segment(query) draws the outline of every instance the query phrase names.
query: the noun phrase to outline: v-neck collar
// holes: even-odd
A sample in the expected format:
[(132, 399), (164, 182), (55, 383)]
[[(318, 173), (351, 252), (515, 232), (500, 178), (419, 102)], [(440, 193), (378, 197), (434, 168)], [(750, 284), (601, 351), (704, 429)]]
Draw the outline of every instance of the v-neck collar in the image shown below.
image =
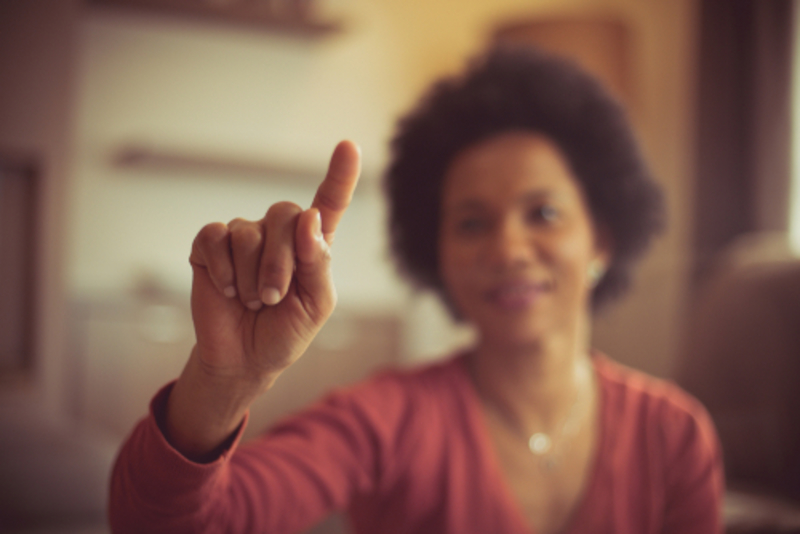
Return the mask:
[[(464, 381), (465, 398), (473, 423), (471, 429), (479, 449), (480, 457), (484, 459), (482, 467), (491, 487), (496, 489), (495, 494), (515, 523), (516, 530), (521, 533), (538, 534), (529, 524), (515, 495), (502, 470), (499, 458), (489, 432), (487, 423), (477, 391), (469, 373), (466, 353), (458, 357), (460, 372), (460, 379)], [(603, 355), (593, 350), (591, 357), (598, 388), (598, 408), (599, 414), (598, 443), (594, 453), (588, 481), (575, 509), (565, 528), (560, 534), (578, 534), (586, 531), (589, 511), (593, 508), (593, 502), (597, 499), (600, 488), (602, 458), (607, 457), (609, 442), (608, 427), (607, 392), (603, 374), (598, 367), (602, 365)]]

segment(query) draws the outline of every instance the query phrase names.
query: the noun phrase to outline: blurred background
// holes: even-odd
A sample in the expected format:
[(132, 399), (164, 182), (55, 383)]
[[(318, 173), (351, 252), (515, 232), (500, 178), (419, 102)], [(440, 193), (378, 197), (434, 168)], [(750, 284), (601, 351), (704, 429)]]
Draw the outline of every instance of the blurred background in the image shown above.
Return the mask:
[[(411, 292), (396, 275), (387, 253), (384, 204), (380, 183), (394, 124), (434, 79), (461, 70), (468, 59), (500, 41), (537, 45), (573, 58), (598, 75), (626, 105), (645, 152), (669, 203), (669, 228), (640, 268), (632, 294), (597, 318), (594, 344), (618, 361), (681, 383), (709, 407), (723, 439), (730, 488), (725, 517), (731, 532), (800, 532), (800, 179), (798, 175), (800, 92), (794, 0), (381, 0), (0, 0), (0, 532), (104, 534), (107, 483), (115, 452), (158, 388), (179, 374), (194, 340), (188, 305), (191, 272), (187, 260), (193, 236), (207, 222), (261, 217), (271, 203), (286, 199), (308, 206), (336, 141), (347, 137), (360, 143), (364, 156), (364, 177), (337, 236), (334, 269), (341, 304), (306, 356), (279, 380), (267, 403), (255, 405), (248, 435), (338, 385), (349, 383), (384, 365), (409, 365), (446, 355), (470, 340), (471, 332), (452, 323), (433, 296)], [(317, 527), (316, 532), (345, 532), (347, 527), (337, 517)]]

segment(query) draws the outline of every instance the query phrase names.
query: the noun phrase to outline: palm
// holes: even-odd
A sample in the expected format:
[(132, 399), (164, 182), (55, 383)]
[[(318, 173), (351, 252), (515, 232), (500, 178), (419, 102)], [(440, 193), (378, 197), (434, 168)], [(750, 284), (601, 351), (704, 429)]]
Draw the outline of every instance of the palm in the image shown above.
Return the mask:
[(225, 298), (215, 287), (206, 273), (196, 273), (192, 293), (192, 313), (197, 335), (197, 342), (202, 351), (204, 363), (218, 371), (235, 374), (262, 371), (276, 365), (283, 367), (298, 357), (310, 342), (315, 330), (313, 319), (306, 313), (294, 285), (279, 305), (262, 307), (259, 311), (251, 311), (237, 299)]

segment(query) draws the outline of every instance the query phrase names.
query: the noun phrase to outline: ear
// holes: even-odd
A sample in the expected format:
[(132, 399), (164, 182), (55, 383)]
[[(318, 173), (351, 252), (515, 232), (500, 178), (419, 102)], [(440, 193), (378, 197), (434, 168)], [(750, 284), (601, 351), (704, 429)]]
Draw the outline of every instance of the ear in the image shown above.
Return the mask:
[(612, 234), (607, 225), (603, 224), (595, 224), (594, 229), (594, 243), (595, 253), (594, 260), (598, 262), (602, 265), (604, 271), (606, 271), (612, 263), (613, 257), (614, 246)]

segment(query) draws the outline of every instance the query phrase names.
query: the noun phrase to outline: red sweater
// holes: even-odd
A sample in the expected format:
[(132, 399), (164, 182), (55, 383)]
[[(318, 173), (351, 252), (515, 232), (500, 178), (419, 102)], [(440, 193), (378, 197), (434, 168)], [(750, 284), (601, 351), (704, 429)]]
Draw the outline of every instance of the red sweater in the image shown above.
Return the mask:
[[(411, 371), (392, 371), (335, 393), (252, 442), (239, 446), (240, 431), (231, 447), (212, 463), (199, 465), (186, 459), (170, 446), (159, 429), (170, 387), (166, 387), (152, 400), (151, 415), (139, 424), (121, 450), (111, 484), (110, 519), (114, 533), (257, 533), (302, 532), (333, 510), (347, 510), (356, 533), (459, 533), (531, 533), (502, 474), (462, 357)], [(584, 495), (566, 531), (570, 534), (694, 534), (720, 533), (723, 480), (720, 449), (712, 423), (701, 405), (675, 386), (621, 366), (599, 355), (593, 359), (600, 385), (602, 427), (597, 458)]]

